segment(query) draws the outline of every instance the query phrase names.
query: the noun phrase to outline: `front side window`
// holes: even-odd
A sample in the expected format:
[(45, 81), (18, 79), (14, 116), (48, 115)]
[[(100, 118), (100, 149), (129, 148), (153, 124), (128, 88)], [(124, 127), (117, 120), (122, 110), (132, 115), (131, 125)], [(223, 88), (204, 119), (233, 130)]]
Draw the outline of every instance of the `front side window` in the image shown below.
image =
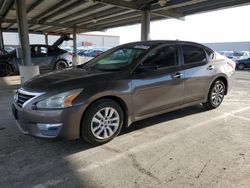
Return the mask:
[(170, 67), (178, 65), (178, 50), (176, 46), (174, 45), (168, 45), (170, 46), (165, 46), (158, 49), (150, 53), (146, 59), (143, 63), (143, 65), (150, 65), (158, 67), (156, 68), (161, 68)]
[(41, 56), (42, 55), (46, 55), (48, 51), (48, 48), (46, 47), (41, 46), (40, 49)]
[(96, 58), (95, 58), (88, 63), (85, 68), (90, 68), (99, 70), (103, 71), (107, 70), (109, 71), (116, 70), (120, 70), (126, 67), (139, 58), (146, 50), (147, 49), (131, 47), (127, 48), (126, 47), (122, 47), (112, 51), (102, 54)]
[(201, 63), (201, 62), (203, 63), (207, 61), (206, 56), (206, 54), (203, 48), (197, 47), (195, 46), (183, 45), (182, 48), (184, 60), (184, 64), (185, 64)]

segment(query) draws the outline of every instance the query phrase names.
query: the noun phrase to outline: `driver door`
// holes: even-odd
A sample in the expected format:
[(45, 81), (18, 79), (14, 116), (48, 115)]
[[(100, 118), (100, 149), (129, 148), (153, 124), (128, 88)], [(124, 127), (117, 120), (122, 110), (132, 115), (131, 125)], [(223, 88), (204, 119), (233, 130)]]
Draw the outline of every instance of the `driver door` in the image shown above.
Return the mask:
[(48, 48), (44, 46), (32, 46), (31, 49), (31, 54), (32, 62), (34, 65), (38, 65), (40, 70), (45, 70), (49, 68), (50, 63), (51, 59), (48, 55)]
[(142, 71), (145, 69), (140, 70), (136, 70), (134, 73), (132, 82), (133, 94), (134, 114), (136, 119), (140, 119), (141, 117), (160, 112), (183, 104), (184, 83), (183, 72), (180, 59), (179, 50), (178, 45), (168, 45), (159, 48), (150, 53), (143, 62), (141, 66), (146, 66), (150, 67), (155, 66), (155, 70), (148, 70)]

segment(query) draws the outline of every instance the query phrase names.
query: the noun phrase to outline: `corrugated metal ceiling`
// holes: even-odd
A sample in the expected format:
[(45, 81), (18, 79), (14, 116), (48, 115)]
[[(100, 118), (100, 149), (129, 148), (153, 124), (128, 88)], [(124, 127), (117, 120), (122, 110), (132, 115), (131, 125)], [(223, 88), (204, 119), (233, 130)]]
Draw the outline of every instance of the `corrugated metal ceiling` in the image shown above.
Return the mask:
[[(172, 18), (181, 19), (188, 15), (219, 9), (250, 4), (250, 0), (171, 0), (147, 0), (26, 0), (27, 13), (28, 21), (29, 31), (35, 33), (48, 33), (53, 34), (72, 33), (72, 28), (76, 28), (77, 32), (99, 31), (115, 27), (140, 23), (141, 17), (141, 11), (145, 9), (151, 9), (151, 20), (156, 20)], [(0, 0), (0, 19), (4, 31), (17, 31), (16, 16), (16, 10), (14, 0)]]

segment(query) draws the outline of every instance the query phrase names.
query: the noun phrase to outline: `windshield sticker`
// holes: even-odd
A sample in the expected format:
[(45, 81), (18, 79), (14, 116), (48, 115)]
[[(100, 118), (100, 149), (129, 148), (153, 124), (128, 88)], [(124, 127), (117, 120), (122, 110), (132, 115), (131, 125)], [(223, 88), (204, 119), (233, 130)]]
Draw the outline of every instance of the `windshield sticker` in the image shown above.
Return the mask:
[(135, 46), (134, 47), (134, 48), (139, 49), (145, 49), (146, 50), (150, 48), (150, 46), (141, 45), (137, 45)]

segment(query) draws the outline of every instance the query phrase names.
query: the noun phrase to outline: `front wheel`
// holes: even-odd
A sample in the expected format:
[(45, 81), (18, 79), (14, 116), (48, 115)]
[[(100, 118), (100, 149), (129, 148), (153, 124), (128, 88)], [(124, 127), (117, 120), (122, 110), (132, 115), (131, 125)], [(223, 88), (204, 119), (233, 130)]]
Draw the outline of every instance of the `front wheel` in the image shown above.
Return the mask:
[(0, 62), (0, 77), (9, 76), (13, 73), (13, 71), (11, 65), (5, 62)]
[(220, 80), (216, 80), (212, 85), (209, 91), (207, 99), (207, 102), (203, 104), (207, 109), (214, 109), (218, 107), (219, 107), (222, 102), (224, 98), (225, 92), (225, 84)]
[(83, 118), (82, 125), (82, 131), (81, 129), (82, 136), (86, 141), (93, 145), (100, 145), (108, 142), (118, 135), (120, 133), (123, 123), (124, 116), (123, 115), (123, 111), (119, 104), (118, 105), (115, 101), (108, 99), (101, 99), (89, 107), (86, 112)]

